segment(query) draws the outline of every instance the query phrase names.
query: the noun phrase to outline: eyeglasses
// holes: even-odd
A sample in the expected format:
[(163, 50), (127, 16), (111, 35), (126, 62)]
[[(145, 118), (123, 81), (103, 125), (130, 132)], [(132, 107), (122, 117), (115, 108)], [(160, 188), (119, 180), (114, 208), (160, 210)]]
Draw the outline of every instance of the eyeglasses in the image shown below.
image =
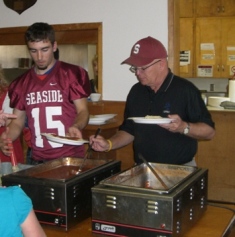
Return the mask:
[(148, 68), (157, 63), (162, 60), (159, 60), (153, 63), (148, 66), (144, 67), (136, 67), (132, 66), (128, 69), (133, 73), (136, 73), (138, 69), (139, 70), (144, 71)]

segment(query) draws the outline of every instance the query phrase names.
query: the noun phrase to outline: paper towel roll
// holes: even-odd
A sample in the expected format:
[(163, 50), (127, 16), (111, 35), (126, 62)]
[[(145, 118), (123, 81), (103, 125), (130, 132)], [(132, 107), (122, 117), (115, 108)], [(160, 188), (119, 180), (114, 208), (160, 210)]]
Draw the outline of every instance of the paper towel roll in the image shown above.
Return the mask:
[(230, 101), (235, 102), (235, 80), (229, 80), (229, 95)]

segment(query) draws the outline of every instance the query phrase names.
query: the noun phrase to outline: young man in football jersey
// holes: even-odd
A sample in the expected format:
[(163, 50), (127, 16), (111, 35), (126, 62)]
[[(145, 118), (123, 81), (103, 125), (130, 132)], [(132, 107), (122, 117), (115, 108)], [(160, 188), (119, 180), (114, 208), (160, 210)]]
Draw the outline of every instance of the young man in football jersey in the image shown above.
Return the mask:
[(49, 141), (41, 133), (52, 133), (61, 136), (67, 135), (73, 137), (82, 138), (82, 129), (87, 125), (89, 117), (87, 98), (90, 94), (90, 86), (88, 74), (83, 68), (57, 60), (54, 58), (54, 53), (57, 49), (57, 43), (55, 39), (55, 33), (52, 27), (46, 23), (39, 22), (32, 25), (28, 28), (25, 34), (25, 38), (29, 52), (35, 65), (25, 73), (12, 82), (9, 88), (10, 106), (14, 108), (14, 113), (17, 117), (8, 126), (5, 133), (2, 134), (0, 140), (0, 147), (4, 153), (10, 155), (6, 141), (6, 137), (14, 140), (19, 137), (25, 124), (26, 116), (28, 120), (28, 124), (31, 134), (31, 140), (33, 164), (43, 163), (45, 161), (68, 156), (82, 157), (84, 154), (84, 146), (79, 146), (67, 145)]

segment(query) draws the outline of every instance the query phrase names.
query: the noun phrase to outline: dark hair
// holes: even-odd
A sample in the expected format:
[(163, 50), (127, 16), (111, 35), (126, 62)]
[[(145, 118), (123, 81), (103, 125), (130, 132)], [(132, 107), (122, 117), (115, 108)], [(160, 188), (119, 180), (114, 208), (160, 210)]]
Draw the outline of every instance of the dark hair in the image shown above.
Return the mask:
[(28, 28), (25, 34), (25, 37), (26, 43), (29, 42), (37, 42), (45, 40), (49, 40), (52, 44), (53, 45), (55, 41), (55, 33), (53, 27), (46, 23), (41, 22), (37, 22), (30, 26)]

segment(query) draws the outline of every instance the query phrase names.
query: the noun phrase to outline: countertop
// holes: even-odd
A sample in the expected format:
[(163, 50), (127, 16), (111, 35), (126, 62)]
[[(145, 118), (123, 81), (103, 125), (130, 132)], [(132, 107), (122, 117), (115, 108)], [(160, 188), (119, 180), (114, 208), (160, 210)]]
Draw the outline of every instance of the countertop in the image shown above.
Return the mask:
[(225, 109), (222, 107), (217, 107), (207, 106), (207, 109), (210, 111), (214, 111), (229, 112), (235, 112), (235, 109)]
[[(234, 214), (231, 209), (235, 210), (235, 205), (225, 205), (219, 204), (218, 206), (214, 206), (209, 205), (206, 211), (200, 220), (196, 223), (194, 227), (189, 230), (183, 237), (198, 237), (202, 236), (211, 237), (221, 237), (232, 218)], [(86, 237), (93, 237), (97, 236), (101, 237), (101, 235), (92, 234), (91, 225), (91, 217), (79, 223), (76, 227), (75, 227), (67, 232), (61, 230), (55, 229), (51, 229), (48, 227), (43, 227), (48, 237), (79, 237), (77, 236)], [(235, 235), (226, 235), (226, 237), (232, 237)]]

